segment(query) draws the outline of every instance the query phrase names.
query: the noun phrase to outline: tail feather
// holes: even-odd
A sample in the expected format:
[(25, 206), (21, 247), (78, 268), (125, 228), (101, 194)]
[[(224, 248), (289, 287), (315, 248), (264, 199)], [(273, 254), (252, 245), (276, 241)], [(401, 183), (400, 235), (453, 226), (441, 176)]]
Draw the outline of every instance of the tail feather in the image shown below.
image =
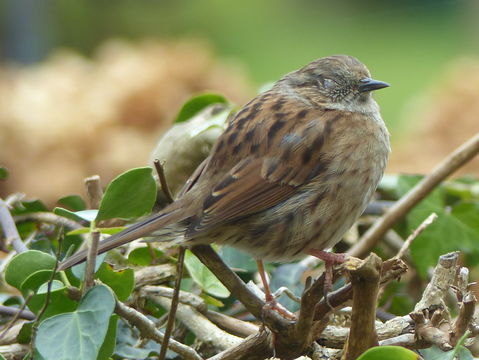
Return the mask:
[[(165, 226), (178, 222), (184, 218), (181, 214), (181, 208), (177, 208), (170, 211), (160, 213), (149, 217), (131, 226), (116, 234), (115, 234), (100, 242), (98, 248), (98, 254), (100, 254), (127, 243), (150, 234)], [(82, 250), (74, 254), (59, 265), (59, 270), (63, 270), (80, 263), (86, 260), (87, 256), (87, 250)]]

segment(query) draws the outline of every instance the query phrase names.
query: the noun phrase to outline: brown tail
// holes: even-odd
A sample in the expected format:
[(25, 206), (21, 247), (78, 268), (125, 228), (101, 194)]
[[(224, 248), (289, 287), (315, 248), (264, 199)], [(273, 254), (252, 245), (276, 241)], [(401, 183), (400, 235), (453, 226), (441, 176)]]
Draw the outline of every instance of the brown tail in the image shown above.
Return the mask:
[[(116, 234), (115, 234), (100, 242), (98, 248), (98, 254), (100, 254), (127, 243), (150, 234), (155, 231), (163, 227), (181, 220), (185, 216), (181, 216), (181, 208), (177, 208), (172, 210), (153, 215), (131, 226)], [(70, 257), (60, 264), (58, 270), (61, 271), (82, 262), (86, 260), (87, 256), (87, 250), (81, 250)]]

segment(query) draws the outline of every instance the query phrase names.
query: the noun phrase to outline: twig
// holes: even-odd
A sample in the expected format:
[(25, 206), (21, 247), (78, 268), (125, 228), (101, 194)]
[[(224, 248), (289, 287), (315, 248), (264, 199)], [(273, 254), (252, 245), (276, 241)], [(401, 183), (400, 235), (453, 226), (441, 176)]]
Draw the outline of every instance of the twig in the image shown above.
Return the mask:
[(403, 257), (407, 250), (410, 246), (414, 239), (421, 233), (430, 225), (434, 222), (437, 218), (438, 217), (436, 213), (433, 213), (427, 217), (413, 232), (405, 241), (400, 249), (394, 258), (399, 259)]
[(84, 295), (93, 285), (94, 283), (94, 274), (95, 270), (96, 260), (98, 249), (98, 245), (100, 237), (100, 230), (95, 230), (91, 232), (91, 242), (88, 254), (86, 263), (83, 290)]
[(207, 310), (206, 315), (208, 319), (222, 329), (234, 335), (242, 337), (246, 337), (256, 333), (259, 331), (259, 327), (257, 325), (225, 315), (211, 310)]
[(32, 327), (32, 341), (31, 345), (32, 353), (35, 348), (35, 341), (39, 323), (43, 315), (47, 309), (50, 304), (51, 294), (51, 290), (54, 279), (58, 269), (59, 263), (59, 259), (61, 254), (64, 237), (64, 230), (62, 226), (59, 230), (58, 241), (58, 246), (56, 255), (55, 260), (55, 264), (53, 269), (49, 280), (47, 284), (47, 290), (44, 303), (41, 309), (37, 315), (36, 320)]
[(2, 332), (0, 335), (0, 339), (2, 339), (12, 327), (15, 323), (20, 317), (20, 314), (24, 311), (28, 304), (28, 303), (34, 294), (33, 295), (33, 292), (27, 295), (24, 302), (18, 310), (15, 315), (11, 320), (8, 325)]
[(82, 228), (82, 225), (70, 219), (57, 215), (53, 213), (45, 212), (36, 212), (32, 213), (25, 214), (17, 215), (13, 217), (16, 223), (21, 222), (28, 221), (32, 221), (48, 223), (60, 226), (63, 226), (70, 229), (78, 229)]
[(376, 254), (373, 253), (358, 266), (351, 267), (347, 265), (346, 267), (350, 274), (353, 291), (353, 300), (350, 331), (346, 343), (344, 353), (342, 359), (347, 360), (352, 360), (356, 359), (365, 351), (371, 347), (378, 345), (378, 339), (375, 326), (375, 321), (377, 298), (379, 289), (382, 261)]
[[(242, 337), (246, 337), (258, 331), (258, 326), (223, 314), (208, 310), (208, 306), (204, 300), (197, 295), (184, 291), (180, 291), (179, 298), (179, 303), (190, 306), (208, 318), (212, 322), (222, 329), (229, 332)], [(143, 286), (139, 292), (140, 298), (147, 298), (151, 296), (159, 297), (158, 296), (172, 299), (175, 290), (165, 286)]]
[[(440, 330), (433, 321), (430, 321), (427, 317), (429, 312), (426, 310), (422, 311), (416, 311), (409, 314), (415, 323), (415, 331), (416, 339), (424, 341), (429, 344), (433, 344), (437, 346), (444, 351), (450, 351), (453, 347), (449, 342), (449, 334), (445, 331)], [(440, 310), (436, 310), (435, 313), (439, 313)]]
[(5, 202), (7, 205), (7, 207), (11, 207), (15, 205), (16, 203), (20, 203), (26, 196), (26, 194), (17, 192), (9, 195), (6, 197)]
[(224, 351), (214, 356), (209, 358), (208, 360), (263, 360), (266, 358), (270, 358), (265, 354), (270, 354), (271, 352), (269, 345), (271, 341), (271, 333), (268, 331), (261, 331), (249, 337), (242, 342), (237, 346)]
[[(142, 337), (145, 337), (153, 340), (160, 344), (164, 341), (164, 336), (155, 326), (155, 324), (144, 315), (120, 302), (121, 301), (116, 301), (115, 312), (131, 324), (137, 327), (140, 332)], [(172, 339), (169, 341), (169, 347), (185, 359), (190, 360), (202, 360), (202, 358), (191, 348)]]
[(325, 272), (321, 276), (312, 283), (311, 278), (307, 278), (305, 285), (305, 289), (301, 297), (301, 305), (297, 321), (295, 325), (295, 330), (297, 338), (305, 338), (309, 337), (314, 320), (315, 320), (313, 316), (310, 315), (314, 313), (315, 306), (318, 302), (323, 296), (323, 292), (325, 280)]
[(141, 288), (147, 285), (151, 285), (163, 283), (167, 282), (175, 278), (176, 274), (176, 269), (174, 265), (169, 263), (165, 263), (167, 264), (162, 264), (144, 267), (140, 268), (136, 270), (134, 275), (135, 279), (135, 289)]
[(172, 203), (174, 200), (168, 187), (165, 174), (163, 165), (162, 165), (158, 159), (155, 159), (154, 162), (155, 167), (157, 172), (161, 187), (162, 191), (163, 192), (168, 203)]
[(459, 314), (454, 323), (452, 327), (453, 331), (452, 330), (451, 343), (454, 347), (461, 337), (465, 334), (469, 327), (473, 319), (475, 307), (477, 300), (472, 292), (465, 295), (463, 300), (461, 304)]
[[(179, 245), (179, 250), (177, 262), (177, 267), (176, 274), (177, 276), (175, 284), (174, 292), (168, 316), (167, 324), (165, 329), (165, 333), (159, 356), (159, 360), (164, 360), (168, 347), (168, 343), (174, 326), (176, 313), (178, 306), (180, 287), (183, 274), (184, 259), (185, 253), (185, 248)], [(174, 202), (174, 200), (170, 192), (166, 179), (163, 166), (158, 159), (154, 159), (154, 165), (158, 175), (162, 190), (168, 203), (170, 204)], [(153, 255), (151, 259), (154, 259)]]
[[(350, 283), (328, 294), (327, 301), (323, 299), (316, 305), (314, 313), (314, 319), (317, 320), (321, 319), (327, 315), (333, 309), (341, 305), (352, 298), (352, 285)], [(401, 259), (390, 259), (382, 263), (380, 284), (383, 286), (392, 281), (398, 278), (407, 271), (407, 267)]]
[(365, 233), (357, 244), (348, 251), (349, 256), (361, 257), (368, 253), (391, 227), (403, 217), (416, 205), (423, 199), (442, 181), (474, 157), (479, 151), (479, 133), (478, 133), (459, 147), (443, 160), (429, 175), (424, 178), (392, 207), (377, 221)]
[(301, 298), (295, 295), (291, 290), (284, 286), (279, 288), (272, 294), (273, 298), (277, 298), (283, 294), (285, 294), (287, 297), (296, 302), (299, 303), (301, 302)]
[[(239, 344), (242, 340), (241, 338), (230, 334), (222, 330), (211, 322), (208, 319), (195, 309), (187, 305), (179, 304), (176, 314), (181, 322), (191, 331), (195, 334), (197, 339), (202, 343), (206, 343), (213, 347), (217, 350), (222, 351)], [(171, 300), (161, 296), (149, 295), (147, 298), (167, 309), (171, 306)], [(166, 332), (164, 336), (166, 339)]]
[(12, 345), (0, 346), (0, 354), (5, 357), (4, 358), (8, 360), (12, 359), (15, 360), (20, 359), (24, 359), (29, 349), (28, 345), (16, 344), (10, 344)]
[(459, 252), (452, 252), (447, 254), (440, 256), (438, 263), (435, 268), (431, 279), (423, 293), (421, 300), (415, 305), (414, 311), (416, 312), (433, 307), (445, 308), (444, 298), (451, 285), (454, 284), (457, 271), (457, 265), (459, 257)]
[(17, 253), (20, 253), (28, 250), (28, 249), (21, 239), (17, 229), (14, 221), (8, 208), (6, 203), (0, 197), (0, 224), (4, 234), (5, 238), (9, 241), (11, 241), (13, 247)]
[(85, 179), (84, 182), (85, 183), (88, 201), (89, 207), (91, 209), (98, 209), (100, 205), (103, 196), (103, 192), (100, 181), (100, 175), (94, 175)]
[(18, 308), (1, 305), (0, 306), (0, 314), (8, 316), (17, 316), (18, 314), (18, 318), (24, 319), (27, 320), (31, 320), (35, 319), (35, 314), (32, 312), (28, 310), (22, 310)]
[[(201, 313), (206, 314), (208, 306), (204, 300), (200, 297), (196, 295), (189, 292), (183, 291), (179, 291), (179, 303), (190, 306), (194, 308)], [(158, 296), (167, 298), (172, 299), (175, 295), (174, 289), (164, 286), (145, 286), (141, 288), (139, 293), (141, 298), (151, 296)]]
[(171, 303), (170, 309), (169, 311), (167, 324), (165, 330), (164, 336), (164, 340), (162, 344), (159, 356), (159, 360), (164, 360), (168, 347), (169, 340), (174, 327), (175, 320), (175, 316), (177, 311), (179, 299), (179, 291), (181, 284), (182, 275), (183, 275), (184, 264), (185, 248), (180, 245), (178, 254), (177, 265), (177, 271), (176, 269), (177, 276), (175, 284), (175, 289)]
[[(225, 286), (246, 308), (249, 311), (258, 319), (264, 318), (264, 305), (263, 301), (253, 293), (237, 274), (234, 273), (221, 259), (210, 246), (204, 245), (193, 246), (191, 250), (199, 259)], [(270, 320), (272, 322), (267, 325), (274, 331), (280, 332), (286, 328), (289, 323), (275, 311), (272, 310), (267, 312), (271, 315)]]

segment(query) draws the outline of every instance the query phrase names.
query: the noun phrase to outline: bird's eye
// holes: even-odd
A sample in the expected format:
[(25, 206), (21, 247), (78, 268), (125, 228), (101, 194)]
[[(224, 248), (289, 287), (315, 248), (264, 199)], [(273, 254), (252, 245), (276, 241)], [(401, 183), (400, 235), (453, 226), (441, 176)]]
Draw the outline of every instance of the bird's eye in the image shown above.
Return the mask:
[(336, 86), (337, 84), (335, 81), (329, 78), (324, 77), (320, 76), (318, 80), (319, 84), (324, 88), (326, 89), (330, 89)]

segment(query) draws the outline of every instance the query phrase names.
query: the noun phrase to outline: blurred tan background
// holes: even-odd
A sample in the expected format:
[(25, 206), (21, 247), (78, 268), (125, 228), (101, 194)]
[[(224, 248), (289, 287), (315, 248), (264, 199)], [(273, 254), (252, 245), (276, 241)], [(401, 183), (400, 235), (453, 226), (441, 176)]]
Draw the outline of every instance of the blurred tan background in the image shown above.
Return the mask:
[[(100, 174), (105, 184), (125, 169), (146, 164), (149, 154), (162, 132), (169, 127), (182, 103), (195, 93), (213, 91), (222, 93), (239, 106), (255, 94), (262, 84), (274, 80), (316, 58), (337, 53), (354, 55), (367, 64), (375, 78), (390, 82), (392, 87), (376, 95), (392, 135), (393, 149), (389, 172), (426, 173), (449, 152), (479, 130), (479, 29), (476, 18), (479, 9), (475, 2), (446, 0), (398, 1), (389, 0), (347, 1), (275, 0), (231, 2), (217, 0), (205, 1), (112, 1), (4, 0), (0, 7), (1, 42), (0, 87), (0, 165), (9, 168), (10, 178), (0, 183), (0, 197), (16, 191), (51, 202), (64, 195), (83, 192), (83, 177)], [(476, 159), (463, 172), (478, 175), (479, 163)]]

